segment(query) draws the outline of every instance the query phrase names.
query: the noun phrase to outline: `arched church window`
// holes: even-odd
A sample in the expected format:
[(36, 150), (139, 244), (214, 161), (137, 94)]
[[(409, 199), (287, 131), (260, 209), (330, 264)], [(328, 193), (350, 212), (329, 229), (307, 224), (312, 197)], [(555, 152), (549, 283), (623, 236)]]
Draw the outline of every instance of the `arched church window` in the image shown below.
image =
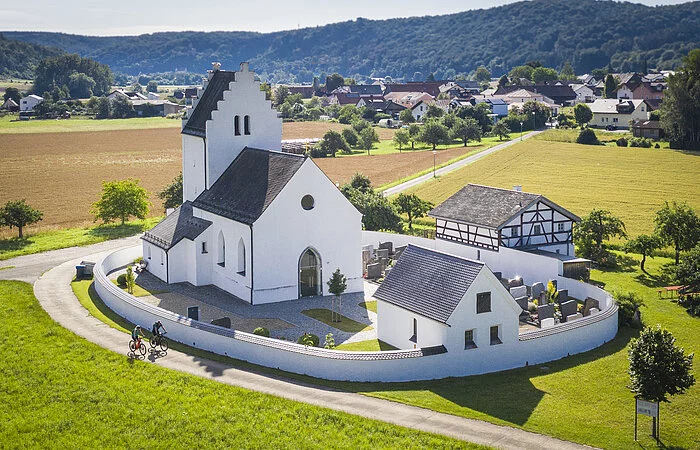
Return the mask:
[(250, 116), (246, 115), (245, 117), (244, 115), (244, 134), (246, 135), (250, 135)]
[(240, 126), (240, 116), (236, 115), (234, 118), (234, 133), (236, 136), (240, 136), (241, 135)]
[(218, 236), (217, 260), (217, 264), (222, 267), (225, 267), (226, 261), (226, 248), (225, 239), (223, 233), (221, 230)]
[(245, 245), (243, 240), (241, 237), (238, 244), (238, 267), (237, 272), (241, 275), (245, 275), (246, 270), (246, 266)]

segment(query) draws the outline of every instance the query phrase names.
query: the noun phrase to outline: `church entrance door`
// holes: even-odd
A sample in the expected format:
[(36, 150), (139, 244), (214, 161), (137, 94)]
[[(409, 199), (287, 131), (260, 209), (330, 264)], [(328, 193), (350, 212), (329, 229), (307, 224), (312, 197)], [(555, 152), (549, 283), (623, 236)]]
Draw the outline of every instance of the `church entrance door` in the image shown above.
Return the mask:
[(316, 296), (322, 294), (321, 287), (321, 260), (317, 253), (309, 247), (301, 256), (299, 262), (299, 297)]

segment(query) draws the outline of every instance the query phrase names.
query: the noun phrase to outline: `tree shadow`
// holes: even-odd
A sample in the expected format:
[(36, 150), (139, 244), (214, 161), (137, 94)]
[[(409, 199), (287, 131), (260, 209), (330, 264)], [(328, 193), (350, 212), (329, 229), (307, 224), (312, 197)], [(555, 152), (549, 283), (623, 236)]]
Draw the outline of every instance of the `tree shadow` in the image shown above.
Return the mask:
[(633, 277), (638, 282), (647, 287), (654, 288), (659, 288), (664, 286), (668, 286), (672, 281), (672, 279), (668, 273), (651, 274), (642, 272)]
[(123, 225), (108, 224), (95, 227), (88, 230), (87, 234), (96, 238), (110, 239), (114, 239), (132, 236), (141, 232), (144, 230), (144, 224), (140, 223), (126, 223)]
[(0, 252), (4, 252), (15, 251), (20, 250), (28, 246), (34, 242), (26, 237), (20, 238), (16, 237), (18, 238), (0, 239)]

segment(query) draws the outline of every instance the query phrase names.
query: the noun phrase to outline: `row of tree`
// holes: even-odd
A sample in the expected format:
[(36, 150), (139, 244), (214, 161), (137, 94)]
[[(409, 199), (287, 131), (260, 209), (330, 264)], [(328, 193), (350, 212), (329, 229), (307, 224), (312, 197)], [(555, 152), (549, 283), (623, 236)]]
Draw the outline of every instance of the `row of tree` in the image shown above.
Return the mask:
[(100, 96), (108, 94), (114, 82), (114, 78), (109, 66), (88, 58), (83, 58), (74, 54), (66, 54), (43, 59), (36, 68), (33, 91), (39, 93), (50, 92), (57, 88), (63, 92), (66, 98), (88, 98), (94, 95)]

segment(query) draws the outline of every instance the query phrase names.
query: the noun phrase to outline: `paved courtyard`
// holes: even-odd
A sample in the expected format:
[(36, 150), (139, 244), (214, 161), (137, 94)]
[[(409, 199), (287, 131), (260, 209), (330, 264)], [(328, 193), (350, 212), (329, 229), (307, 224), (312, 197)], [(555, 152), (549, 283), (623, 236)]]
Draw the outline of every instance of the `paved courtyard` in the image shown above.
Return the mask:
[[(251, 333), (256, 327), (267, 327), (273, 337), (296, 341), (305, 332), (319, 336), (322, 345), (325, 335), (332, 332), (336, 345), (376, 339), (377, 314), (358, 305), (362, 302), (372, 300), (372, 296), (378, 285), (368, 282), (364, 282), (364, 293), (343, 294), (342, 299), (342, 315), (371, 328), (356, 333), (346, 332), (304, 315), (302, 311), (310, 309), (331, 309), (332, 296), (321, 296), (261, 305), (253, 305), (214, 286), (202, 286), (196, 287), (188, 283), (167, 284), (147, 272), (137, 275), (136, 283), (153, 294), (139, 297), (140, 300), (187, 317), (187, 307), (199, 306), (199, 320), (206, 322), (227, 317), (231, 319), (231, 328)], [(123, 270), (110, 273), (110, 278), (115, 279)]]

